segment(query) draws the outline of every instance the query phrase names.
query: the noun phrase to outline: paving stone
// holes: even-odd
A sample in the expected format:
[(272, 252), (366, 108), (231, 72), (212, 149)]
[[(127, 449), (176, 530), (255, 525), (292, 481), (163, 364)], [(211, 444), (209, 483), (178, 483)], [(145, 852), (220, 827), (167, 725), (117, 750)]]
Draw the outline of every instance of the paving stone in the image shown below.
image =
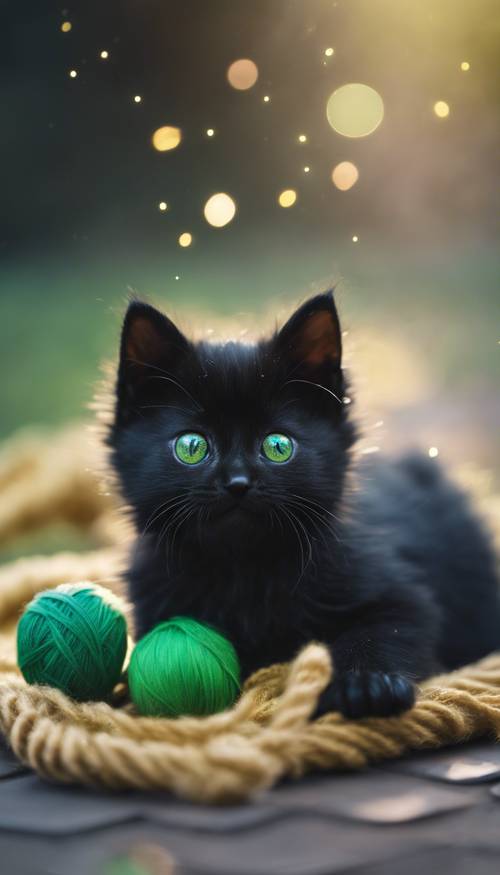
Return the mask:
[(124, 796), (94, 792), (75, 787), (57, 785), (42, 781), (36, 775), (29, 775), (10, 780), (0, 782), (0, 830), (7, 830), (21, 833), (61, 835), (83, 832), (133, 820), (141, 817), (137, 805)]
[[(362, 841), (341, 822), (297, 812), (284, 819), (260, 825), (255, 829), (226, 834), (222, 840), (220, 834), (207, 834), (198, 830), (188, 831), (133, 824), (106, 829), (96, 843), (93, 838), (82, 845), (81, 838), (73, 837), (64, 854), (52, 868), (51, 875), (68, 875), (69, 861), (86, 855), (88, 861), (81, 875), (108, 875), (104, 864), (127, 856), (139, 844), (157, 843), (176, 862), (175, 875), (285, 875), (330, 875), (351, 870), (367, 860), (380, 861), (415, 850), (415, 842), (395, 835), (389, 839), (379, 828), (369, 842)], [(80, 869), (71, 869), (71, 875), (80, 875)]]
[(204, 805), (196, 805), (176, 799), (170, 794), (127, 792), (117, 794), (93, 791), (83, 788), (48, 783), (33, 775), (15, 780), (15, 787), (11, 782), (0, 784), (0, 829), (28, 833), (57, 834), (61, 835), (97, 829), (116, 823), (135, 820), (145, 820), (188, 830), (193, 829), (219, 833), (251, 828), (286, 815), (277, 808), (258, 801), (237, 806), (216, 807)]
[(198, 805), (173, 799), (169, 796), (151, 800), (145, 795), (142, 799), (141, 810), (143, 817), (149, 821), (183, 829), (190, 829), (203, 830), (208, 832), (223, 833), (252, 828), (287, 816), (285, 812), (276, 807), (258, 799), (251, 803), (247, 803), (235, 806), (223, 806), (219, 807)]
[[(165, 857), (175, 859), (175, 875), (333, 875), (338, 872), (356, 875), (420, 875), (425, 865), (426, 875), (442, 875), (452, 871), (458, 875), (498, 875), (500, 864), (500, 783), (493, 788), (495, 798), (483, 782), (463, 787), (454, 781), (445, 784), (424, 776), (372, 768), (356, 774), (319, 774), (296, 781), (286, 781), (253, 801), (238, 806), (214, 807), (183, 802), (165, 793), (105, 793), (45, 782), (34, 775), (7, 776), (0, 783), (0, 874), (10, 875), (116, 875), (116, 864), (145, 843), (158, 846)], [(492, 746), (468, 746), (466, 756), (486, 755)], [(455, 758), (465, 756), (465, 749), (454, 750)]]
[(493, 785), (490, 792), (495, 799), (500, 800), (500, 783)]
[(29, 771), (28, 769), (19, 762), (13, 753), (3, 741), (0, 736), (0, 780), (18, 775), (24, 774)]
[(467, 792), (442, 788), (430, 782), (405, 776), (380, 773), (375, 778), (374, 769), (360, 774), (345, 776), (320, 776), (278, 788), (267, 796), (265, 800), (286, 810), (297, 809), (322, 813), (369, 823), (392, 824), (408, 822), (448, 813), (474, 804), (476, 797)]
[(156, 845), (175, 862), (175, 875), (288, 875), (328, 875), (349, 870), (369, 859), (376, 861), (385, 860), (392, 852), (400, 855), (414, 848), (411, 842), (395, 839), (389, 844), (382, 834), (367, 846), (347, 834), (341, 825), (332, 825), (327, 819), (292, 816), (243, 833), (230, 833), (222, 840), (220, 834), (208, 834), (195, 830), (188, 832), (135, 823), (110, 826), (99, 833), (58, 837), (56, 842), (54, 838), (23, 836), (22, 843), (17, 835), (0, 833), (1, 875), (99, 875), (118, 875), (111, 867), (119, 861), (135, 855), (136, 846)]
[(360, 867), (356, 867), (351, 875), (422, 875), (423, 871), (427, 875), (472, 875), (498, 875), (499, 869), (499, 854), (476, 849), (464, 852), (462, 848), (448, 848), (433, 848), (409, 857), (405, 854), (403, 858), (399, 858), (381, 863), (368, 862)]
[(475, 784), (500, 780), (500, 744), (482, 743), (451, 748), (443, 751), (420, 753), (389, 763), (385, 763), (380, 766), (384, 771), (388, 771), (408, 774), (454, 784)]

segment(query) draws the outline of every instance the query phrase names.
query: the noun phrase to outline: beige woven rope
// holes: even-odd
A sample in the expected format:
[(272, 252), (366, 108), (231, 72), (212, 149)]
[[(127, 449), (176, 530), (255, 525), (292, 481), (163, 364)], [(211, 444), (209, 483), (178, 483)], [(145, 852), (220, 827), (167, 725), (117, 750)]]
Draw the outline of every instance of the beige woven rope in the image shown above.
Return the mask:
[[(93, 580), (118, 591), (123, 549), (115, 540), (114, 545), (87, 554), (71, 554), (23, 559), (0, 568), (0, 729), (21, 761), (49, 779), (115, 788), (167, 789), (192, 800), (216, 803), (245, 799), (268, 788), (285, 775), (299, 776), (313, 769), (358, 769), (373, 761), (394, 758), (412, 749), (435, 748), (487, 734), (496, 739), (500, 738), (500, 653), (457, 672), (435, 678), (421, 686), (415, 707), (401, 717), (348, 722), (336, 713), (311, 722), (319, 694), (330, 680), (332, 669), (327, 649), (316, 643), (309, 644), (290, 665), (275, 665), (256, 673), (247, 683), (239, 701), (232, 710), (206, 718), (159, 719), (138, 717), (131, 710), (100, 703), (78, 704), (53, 688), (26, 685), (15, 666), (14, 629), (23, 606), (37, 591), (64, 581)], [(9, 531), (9, 516), (4, 500), (24, 469), (28, 451), (24, 446), (24, 462), (11, 449), (0, 465), (0, 491), (4, 534)], [(89, 500), (83, 520), (103, 518), (109, 511)], [(34, 517), (22, 513), (22, 500), (15, 503), (16, 533), (22, 528), (23, 519), (31, 529)], [(61, 477), (56, 495), (69, 494)], [(78, 513), (71, 504), (71, 515), (78, 522)], [(49, 516), (50, 500), (46, 499), (45, 514)]]

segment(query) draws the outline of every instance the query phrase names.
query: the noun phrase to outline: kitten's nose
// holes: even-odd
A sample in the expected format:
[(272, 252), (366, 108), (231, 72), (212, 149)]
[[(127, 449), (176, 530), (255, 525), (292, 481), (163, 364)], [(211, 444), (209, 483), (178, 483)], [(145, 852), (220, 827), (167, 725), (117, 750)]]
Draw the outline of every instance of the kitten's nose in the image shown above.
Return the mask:
[(225, 487), (232, 496), (240, 498), (244, 496), (250, 487), (250, 479), (245, 475), (234, 475), (229, 478), (225, 485)]

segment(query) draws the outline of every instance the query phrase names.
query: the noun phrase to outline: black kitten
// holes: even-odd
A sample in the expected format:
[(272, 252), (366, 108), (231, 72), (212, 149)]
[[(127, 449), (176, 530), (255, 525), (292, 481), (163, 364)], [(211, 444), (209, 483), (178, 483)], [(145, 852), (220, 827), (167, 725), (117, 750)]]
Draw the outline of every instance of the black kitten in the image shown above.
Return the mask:
[(354, 464), (350, 452), (355, 436), (343, 398), (347, 387), (341, 365), (341, 332), (331, 292), (308, 300), (277, 334), (255, 345), (191, 343), (164, 314), (137, 300), (130, 304), (123, 327), (115, 420), (109, 435), (113, 461), (139, 531), (127, 577), (139, 637), (162, 619), (183, 613), (216, 626), (232, 640), (242, 662), (243, 677), (260, 666), (292, 658), (303, 644), (314, 639), (330, 645), (336, 678), (323, 695), (318, 712), (337, 709), (349, 717), (394, 714), (412, 706), (415, 682), (441, 668), (455, 668), (500, 647), (500, 614), (494, 558), (487, 537), (462, 496), (443, 478), (435, 461), (415, 455), (390, 464), (373, 459)]

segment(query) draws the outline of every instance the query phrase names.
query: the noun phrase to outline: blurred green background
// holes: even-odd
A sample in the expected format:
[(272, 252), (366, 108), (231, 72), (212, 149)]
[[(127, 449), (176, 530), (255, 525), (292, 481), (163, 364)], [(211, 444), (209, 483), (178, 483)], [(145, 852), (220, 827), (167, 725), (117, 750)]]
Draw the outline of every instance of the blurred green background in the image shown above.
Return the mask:
[[(498, 476), (500, 409), (498, 390), (500, 262), (495, 191), (498, 169), (500, 8), (489, 0), (424, 0), (417, 4), (385, 0), (206, 2), (199, 0), (78, 2), (67, 8), (30, 1), (4, 11), (6, 48), (2, 56), (2, 222), (0, 230), (0, 438), (31, 424), (56, 426), (85, 416), (102, 359), (114, 358), (128, 288), (144, 295), (184, 320), (208, 328), (226, 318), (243, 330), (272, 325), (307, 294), (336, 283), (346, 337), (347, 361), (356, 375), (359, 415), (366, 427), (368, 449), (393, 451), (409, 445), (438, 448), (440, 458), (454, 467), (476, 466), (487, 472), (492, 484)], [(383, 99), (384, 117), (374, 132), (355, 139), (333, 130), (326, 117), (327, 98), (340, 87), (354, 81), (374, 88)], [(236, 217), (223, 228), (210, 227), (203, 214), (204, 202), (216, 192), (228, 192), (237, 206)], [(227, 78), (228, 65), (243, 57), (255, 62), (258, 80), (246, 91), (233, 88)], [(176, 149), (159, 153), (151, 144), (152, 133), (163, 124), (178, 127), (182, 138)], [(360, 178), (347, 192), (335, 187), (330, 174), (340, 161), (354, 162)], [(285, 210), (277, 203), (281, 190), (294, 189), (297, 203)], [(449, 111), (443, 118), (436, 115), (435, 102), (444, 100)], [(189, 231), (193, 244), (182, 249), (177, 238)]]

